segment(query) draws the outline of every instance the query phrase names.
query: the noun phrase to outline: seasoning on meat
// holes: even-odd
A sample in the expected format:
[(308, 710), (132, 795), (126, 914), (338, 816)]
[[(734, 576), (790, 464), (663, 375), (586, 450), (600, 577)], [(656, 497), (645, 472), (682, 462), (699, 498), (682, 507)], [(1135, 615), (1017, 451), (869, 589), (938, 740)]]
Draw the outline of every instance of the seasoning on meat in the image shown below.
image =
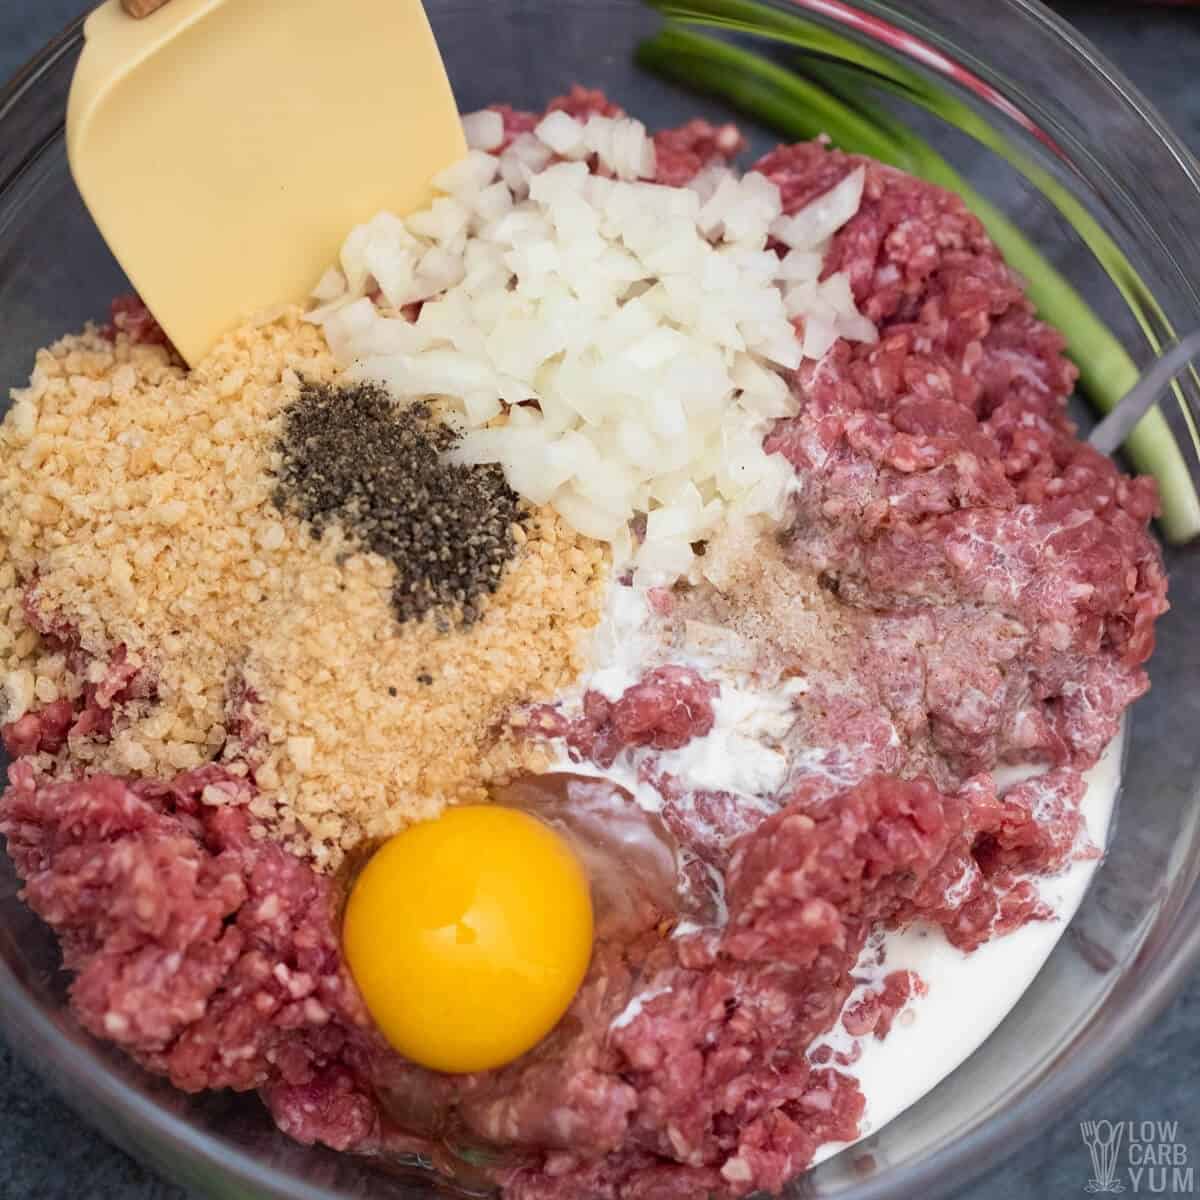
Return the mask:
[(55, 774), (103, 771), (168, 778), (218, 758), (256, 782), (251, 829), (330, 870), (360, 841), (382, 837), (452, 801), (484, 799), (488, 785), (545, 760), (545, 753), (507, 734), (503, 714), (533, 696), (547, 699), (571, 681), (584, 663), (577, 635), (595, 622), (607, 559), (602, 546), (574, 534), (549, 510), (537, 510), (512, 528), (512, 553), (495, 594), (477, 598), (475, 624), (440, 635), (430, 619), (397, 624), (392, 602), (397, 571), (387, 559), (361, 550), (336, 524), (314, 539), (297, 518), (274, 507), (281, 414), (298, 399), (302, 380), (334, 385), (338, 374), (321, 334), (292, 311), (236, 331), (190, 373), (172, 357), (147, 321), (118, 319), (106, 337), (93, 329), (40, 352), (29, 388), (20, 390), (0, 431), (0, 647), (5, 666), (0, 717), (11, 722), (62, 699), (73, 708), (66, 730), (37, 737), (37, 769)]
[(511, 527), (522, 517), (522, 506), (497, 465), (460, 466), (447, 462), (443, 455), (457, 440), (450, 428), (436, 421), (426, 403), (396, 407), (381, 387), (361, 383), (337, 388), (306, 382), (295, 400), (284, 409), (278, 446), (282, 459), (273, 501), (281, 510), (298, 512), (318, 540), (330, 524), (340, 522), (357, 543), (391, 562), (397, 575), (391, 596), (399, 621), (419, 619), (432, 609), (439, 609), (439, 623), (446, 628), (451, 614), (469, 626), (480, 616), (479, 598), (497, 591), (505, 564), (517, 549)]

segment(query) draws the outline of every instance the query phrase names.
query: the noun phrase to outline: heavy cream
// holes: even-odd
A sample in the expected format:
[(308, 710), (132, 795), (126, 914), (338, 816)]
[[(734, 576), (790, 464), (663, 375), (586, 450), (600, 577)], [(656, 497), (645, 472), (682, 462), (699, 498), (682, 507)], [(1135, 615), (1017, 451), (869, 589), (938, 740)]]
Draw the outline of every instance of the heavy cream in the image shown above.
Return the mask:
[[(1014, 1006), (1040, 970), (1078, 908), (1100, 859), (1078, 860), (1058, 875), (1034, 878), (1039, 894), (1056, 915), (1052, 921), (1033, 921), (966, 954), (952, 946), (937, 928), (916, 924), (900, 932), (879, 933), (868, 946), (856, 974), (862, 981), (848, 999), (844, 1012), (896, 970), (915, 971), (927, 989), (898, 1016), (886, 1038), (852, 1037), (840, 1022), (811, 1047), (858, 1054), (851, 1065), (838, 1068), (858, 1079), (866, 1100), (861, 1136), (875, 1132), (925, 1095), (981, 1045)], [(592, 688), (614, 702), (655, 666), (670, 663), (690, 667), (720, 686), (711, 732), (673, 751), (624, 750), (609, 769), (568, 760), (564, 747), (559, 769), (604, 777), (628, 790), (648, 813), (661, 810), (662, 796), (639, 777), (639, 765), (651, 754), (658, 769), (696, 790), (732, 792), (767, 815), (793, 767), (805, 758), (805, 748), (782, 744), (794, 721), (793, 703), (805, 685), (799, 679), (773, 684), (754, 675), (752, 649), (738, 635), (720, 627), (687, 622), (683, 639), (665, 642), (646, 590), (614, 585), (601, 626), (593, 634), (592, 661), (598, 665), (563, 703), (568, 712), (577, 711), (583, 692)], [(1104, 848), (1120, 781), (1123, 733), (1086, 777), (1088, 785), (1081, 809), (1092, 844)], [(995, 773), (1001, 792), (1040, 771), (1032, 767), (1007, 767)], [(635, 995), (616, 1025), (629, 1024), (652, 994)], [(815, 1161), (828, 1158), (850, 1143), (822, 1146)], [(676, 933), (695, 931), (695, 922), (684, 920)]]
[[(1060, 874), (1034, 879), (1042, 898), (1056, 913), (1053, 921), (1035, 921), (966, 953), (953, 947), (938, 930), (918, 925), (884, 937), (884, 964), (863, 963), (864, 988), (851, 995), (847, 1007), (890, 972), (905, 969), (917, 972), (928, 989), (899, 1016), (885, 1039), (860, 1038), (860, 1058), (850, 1066), (841, 1069), (857, 1078), (867, 1101), (861, 1127), (862, 1137), (878, 1130), (934, 1088), (984, 1042), (1010, 1012), (1041, 969), (1079, 907), (1101, 859), (1076, 861)], [(1124, 731), (1109, 745), (1099, 763), (1087, 773), (1088, 788), (1081, 807), (1091, 842), (1104, 848), (1119, 790)], [(840, 1024), (819, 1042), (848, 1050), (851, 1038)], [(822, 1161), (846, 1147), (846, 1142), (821, 1147), (814, 1161)]]

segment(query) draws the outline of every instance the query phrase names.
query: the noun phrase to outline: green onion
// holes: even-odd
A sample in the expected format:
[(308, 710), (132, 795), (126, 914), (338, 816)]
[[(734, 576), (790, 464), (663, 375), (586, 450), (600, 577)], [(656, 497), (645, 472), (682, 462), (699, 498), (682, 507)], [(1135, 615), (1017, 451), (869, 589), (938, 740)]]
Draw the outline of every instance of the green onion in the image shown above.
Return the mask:
[[(805, 64), (806, 71), (823, 79), (824, 87), (754, 53), (670, 23), (638, 47), (637, 60), (644, 68), (700, 92), (721, 96), (743, 112), (792, 140), (806, 140), (824, 133), (845, 150), (866, 155), (956, 192), (981, 220), (1011, 266), (1025, 278), (1029, 295), (1041, 316), (1063, 333), (1069, 354), (1080, 369), (1080, 385), (1098, 409), (1107, 413), (1139, 378), (1137, 367), (1119, 342), (1066, 279), (1061, 276), (1006, 217), (975, 191), (930, 147), (888, 113), (857, 98), (847, 101), (835, 66), (827, 62)], [(1200, 533), (1200, 502), (1188, 465), (1162, 413), (1155, 408), (1139, 424), (1123, 447), (1135, 469), (1156, 476), (1162, 499), (1162, 531), (1170, 542), (1185, 542)], [(668, 11), (705, 23), (779, 36), (783, 26), (794, 44), (807, 21), (742, 0), (669, 0)], [(1101, 235), (1097, 254), (1138, 316), (1147, 291), (1115, 245), (1067, 192), (1047, 177), (1042, 186), (1052, 185), (1078, 209), (1067, 217), (1086, 220)], [(844, 52), (843, 40), (819, 26), (805, 44), (825, 52)], [(847, 40), (862, 64), (879, 72), (875, 57), (891, 66), (891, 61)]]

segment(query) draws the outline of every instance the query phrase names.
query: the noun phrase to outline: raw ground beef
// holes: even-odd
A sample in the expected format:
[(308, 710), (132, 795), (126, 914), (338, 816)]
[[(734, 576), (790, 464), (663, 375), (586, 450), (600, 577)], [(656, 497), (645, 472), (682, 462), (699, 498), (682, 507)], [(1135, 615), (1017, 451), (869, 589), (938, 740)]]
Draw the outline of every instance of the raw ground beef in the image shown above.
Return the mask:
[(886, 1037), (895, 1019), (914, 997), (924, 994), (928, 989), (917, 973), (907, 970), (889, 972), (879, 989), (865, 991), (860, 999), (848, 1003), (843, 1013), (843, 1024), (846, 1032), (857, 1038), (870, 1034), (879, 1039)]
[[(569, 1015), (536, 1050), (502, 1070), (458, 1078), (437, 1075), (399, 1060), (374, 1034), (340, 955), (337, 886), (268, 840), (254, 840), (248, 833), (252, 787), (220, 766), (205, 767), (166, 783), (97, 776), (81, 781), (49, 782), (18, 761), (0, 807), (0, 829), (25, 884), (25, 898), (60, 937), (75, 1011), (83, 1025), (188, 1091), (212, 1087), (259, 1090), (281, 1128), (299, 1140), (363, 1151), (434, 1149), (441, 1162), (482, 1143), (508, 1148), (496, 1175), (514, 1197), (692, 1195), (700, 1188), (742, 1194), (757, 1187), (780, 1188), (825, 1141), (853, 1138), (864, 1101), (852, 1079), (805, 1056), (810, 1042), (832, 1025), (854, 985), (853, 968), (873, 925), (927, 917), (963, 946), (975, 945), (1007, 898), (1011, 865), (1043, 862), (1042, 828), (1011, 795), (1000, 802), (985, 779), (951, 797), (929, 784), (877, 776), (857, 786), (816, 818), (792, 804), (734, 843), (727, 877), (728, 925), (673, 938), (662, 936), (663, 912), (643, 911), (638, 924), (607, 928)], [(874, 1029), (907, 1001), (908, 990), (895, 986), (876, 999), (867, 1023)], [(946, 882), (966, 876), (957, 906), (946, 905)]]
[[(301, 1141), (366, 1152), (422, 1151), (441, 1166), (500, 1183), (514, 1200), (655, 1200), (780, 1189), (824, 1142), (854, 1138), (865, 1100), (839, 1059), (807, 1053), (856, 988), (855, 966), (873, 931), (925, 919), (963, 949), (1047, 914), (1028, 876), (1059, 869), (1081, 851), (1081, 768), (1096, 760), (1126, 705), (1143, 690), (1155, 619), (1165, 608), (1163, 566), (1145, 527), (1156, 506), (1151, 482), (1127, 479), (1075, 439), (1063, 408), (1074, 377), (1058, 335), (1039, 323), (982, 228), (955, 197), (869, 162), (862, 209), (834, 239), (826, 269), (848, 271), (860, 308), (880, 325), (878, 345), (842, 343), (795, 379), (802, 409), (769, 439), (796, 467), (801, 487), (787, 537), (757, 568), (781, 583), (782, 611), (756, 614), (788, 633), (791, 655), (780, 674), (803, 679), (792, 737), (805, 751), (767, 815), (727, 793), (683, 794), (656, 758), (711, 730), (718, 688), (690, 669), (659, 665), (615, 701), (590, 692), (577, 719), (548, 708), (533, 714), (531, 733), (564, 738), (578, 757), (606, 764), (631, 747), (664, 800), (661, 823), (703, 878), (723, 877), (728, 922), (671, 929), (679, 914), (645, 898), (618, 921), (602, 921), (590, 971), (567, 1016), (537, 1049), (497, 1072), (442, 1077), (399, 1059), (374, 1033), (340, 955), (337, 885), (271, 842), (249, 836), (253, 784), (215, 764), (166, 782), (38, 775), (34, 756), (77, 736), (106, 737), (114, 704), (153, 700), (153, 688), (113, 658), (106, 686), (25, 716), (2, 731), (16, 762), (0, 806), (0, 826), (32, 907), (59, 933), (79, 1021), (185, 1089), (257, 1089), (282, 1130)], [(860, 161), (814, 144), (777, 150), (758, 165), (781, 189), (789, 212), (824, 191)], [(742, 149), (736, 129), (694, 122), (655, 136), (659, 180), (677, 184)], [(921, 982), (896, 972), (846, 1011), (856, 1036), (883, 1036)], [(653, 605), (662, 621), (685, 620), (697, 603), (719, 618), (746, 579), (699, 598), (664, 593)], [(990, 772), (1001, 762), (1036, 760), (1050, 770), (998, 796)], [(602, 94), (578, 88), (551, 105), (577, 115), (620, 113)], [(532, 128), (540, 117), (500, 106), (508, 139)], [(139, 311), (124, 306), (113, 320), (157, 336)], [(704, 560), (718, 578), (719, 545)], [(69, 629), (40, 630), (69, 643)]]
[(270, 841), (249, 838), (249, 784), (214, 764), (167, 783), (96, 776), (80, 781), (49, 782), (20, 760), (10, 768), (10, 785), (0, 804), (0, 830), (25, 885), (24, 899), (58, 934), (71, 982), (72, 1007), (85, 1029), (117, 1045), (185, 1091), (207, 1088), (263, 1089), (281, 1105), (295, 1107), (301, 1094), (315, 1104), (308, 1130), (336, 1149), (360, 1145), (377, 1131), (376, 1109), (357, 1090), (341, 1089), (339, 1060), (352, 1037), (370, 1043), (369, 1023), (342, 961), (336, 922), (338, 897), (335, 885)]
[(583, 696), (581, 716), (569, 721), (552, 705), (539, 706), (530, 713), (535, 732), (547, 738), (563, 738), (570, 750), (602, 767), (611, 766), (620, 751), (629, 748), (647, 746), (662, 750), (680, 748), (694, 737), (702, 737), (712, 730), (714, 719), (712, 701), (719, 691), (718, 686), (702, 679), (693, 669), (668, 665), (652, 670), (614, 702), (591, 689)]
[(103, 332), (112, 339), (118, 331), (125, 333), (136, 344), (163, 345), (174, 349), (168, 337), (146, 305), (137, 295), (131, 294), (114, 299), (111, 305), (110, 322)]
[(139, 701), (152, 701), (156, 691), (154, 677), (128, 661), (125, 646), (116, 646), (99, 672), (89, 672), (88, 667), (95, 661), (83, 649), (70, 626), (57, 617), (44, 614), (37, 601), (37, 589), (34, 583), (23, 594), (22, 608), (27, 624), (41, 636), (46, 650), (63, 654), (73, 674), (85, 680), (80, 696), (74, 700), (61, 698), (0, 727), (0, 738), (8, 754), (14, 759), (57, 754), (65, 747), (82, 739), (109, 738), (115, 710), (121, 705)]
[(1036, 318), (1015, 277), (961, 199), (892, 169), (815, 144), (779, 148), (755, 165), (781, 188), (786, 211), (794, 211), (862, 163), (867, 173), (861, 208), (833, 239), (825, 271), (847, 271), (860, 309), (880, 327), (878, 344), (840, 342), (821, 363), (805, 365), (795, 383), (804, 403), (798, 417), (780, 423), (767, 445), (795, 463), (801, 488), (788, 547), (791, 559), (816, 573), (853, 626), (862, 661), (859, 677), (880, 684), (871, 700), (885, 707), (909, 744), (924, 742), (923, 766), (945, 784), (1008, 760), (1091, 766), (1116, 732), (1122, 711), (1149, 686), (1142, 665), (1153, 650), (1155, 621), (1166, 609), (1166, 573), (1146, 525), (1158, 506), (1153, 480), (1123, 476), (1112, 461), (1078, 440), (1065, 408), (1077, 371), (1062, 355), (1063, 338)]

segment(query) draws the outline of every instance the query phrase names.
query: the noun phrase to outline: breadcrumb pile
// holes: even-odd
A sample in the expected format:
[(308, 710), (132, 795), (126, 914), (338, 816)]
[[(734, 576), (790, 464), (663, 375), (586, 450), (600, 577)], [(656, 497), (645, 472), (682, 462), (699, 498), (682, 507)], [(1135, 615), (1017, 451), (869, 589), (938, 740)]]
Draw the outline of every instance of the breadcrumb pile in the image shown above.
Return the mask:
[[(16, 391), (0, 435), (0, 656), (5, 721), (61, 698), (76, 698), (122, 652), (154, 682), (155, 696), (121, 707), (109, 742), (77, 738), (46, 767), (60, 773), (100, 770), (167, 777), (218, 758), (255, 776), (257, 830), (331, 870), (351, 848), (438, 812), (445, 803), (484, 798), (489, 785), (545, 764), (510, 731), (506, 718), (517, 705), (554, 695), (585, 666), (582, 632), (595, 625), (608, 566), (603, 545), (572, 532), (549, 508), (513, 529), (520, 548), (497, 591), (472, 627), (440, 634), (431, 620), (398, 624), (390, 604), (395, 569), (381, 557), (359, 552), (338, 526), (317, 537), (271, 502), (280, 414), (304, 381), (335, 382), (338, 373), (321, 332), (290, 309), (271, 321), (244, 325), (189, 374), (162, 346), (137, 344), (119, 331), (113, 341), (93, 328), (39, 352), (29, 388)], [(41, 625), (70, 632), (85, 654), (58, 653), (29, 623), (29, 605)]]

